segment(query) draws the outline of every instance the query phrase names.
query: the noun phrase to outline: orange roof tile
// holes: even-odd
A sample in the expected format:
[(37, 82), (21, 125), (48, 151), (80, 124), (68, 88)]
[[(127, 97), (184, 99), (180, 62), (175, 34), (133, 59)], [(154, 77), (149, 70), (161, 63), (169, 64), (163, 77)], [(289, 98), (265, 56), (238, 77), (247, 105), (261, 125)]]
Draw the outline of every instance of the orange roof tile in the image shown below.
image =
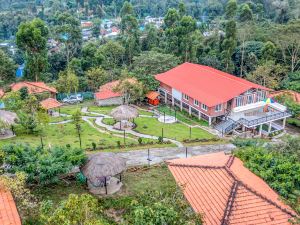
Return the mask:
[(12, 92), (13, 91), (18, 91), (22, 88), (25, 87), (29, 88), (28, 89), (29, 94), (39, 93), (46, 92), (57, 93), (57, 90), (55, 88), (47, 86), (44, 82), (34, 82), (22, 81), (24, 82), (19, 82), (11, 85)]
[(268, 225), (275, 224), (290, 224), (288, 220), (296, 216), (295, 212), (288, 206), (279, 200), (278, 194), (274, 191), (260, 178), (243, 166), (243, 162), (239, 159), (221, 152), (193, 157), (185, 159), (177, 159), (168, 161), (168, 166), (170, 170), (175, 178), (176, 182), (182, 186), (184, 194), (195, 211), (204, 215), (204, 224), (209, 225), (230, 224), (249, 225), (264, 224)]
[(282, 90), (280, 91), (275, 91), (271, 93), (270, 93), (269, 97), (272, 98), (278, 96), (287, 95), (291, 97), (295, 102), (300, 103), (300, 93), (290, 90)]
[(12, 195), (11, 192), (7, 191), (2, 188), (0, 190), (0, 224), (3, 225), (21, 225), (21, 221)]
[(158, 93), (154, 91), (149, 91), (151, 92), (147, 93), (146, 97), (149, 99), (154, 100), (159, 96), (159, 93)]
[(57, 108), (63, 105), (63, 104), (59, 102), (55, 99), (51, 98), (48, 98), (44, 100), (40, 102), (40, 103), (42, 107), (43, 108), (47, 110), (50, 109)]

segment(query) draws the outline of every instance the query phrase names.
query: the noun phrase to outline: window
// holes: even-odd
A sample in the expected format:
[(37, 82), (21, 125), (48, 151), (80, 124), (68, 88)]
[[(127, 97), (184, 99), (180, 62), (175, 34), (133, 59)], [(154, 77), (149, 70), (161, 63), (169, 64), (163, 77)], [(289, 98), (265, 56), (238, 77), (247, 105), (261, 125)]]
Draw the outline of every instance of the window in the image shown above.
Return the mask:
[(186, 100), (189, 100), (189, 96), (185, 94), (183, 94), (183, 98)]
[(199, 106), (199, 101), (198, 100), (194, 100), (194, 105)]
[(243, 104), (243, 97), (241, 96), (239, 97), (237, 97), (236, 100), (236, 107), (242, 106)]
[(202, 103), (201, 108), (206, 111), (208, 110), (208, 109), (207, 105), (203, 104)]
[(248, 95), (247, 98), (247, 104), (249, 104), (253, 103), (253, 96), (252, 95)]
[(215, 112), (219, 112), (222, 111), (222, 104), (218, 104), (220, 105), (216, 105), (215, 108)]
[(258, 91), (257, 94), (257, 101), (263, 101), (266, 97), (266, 92), (264, 91)]

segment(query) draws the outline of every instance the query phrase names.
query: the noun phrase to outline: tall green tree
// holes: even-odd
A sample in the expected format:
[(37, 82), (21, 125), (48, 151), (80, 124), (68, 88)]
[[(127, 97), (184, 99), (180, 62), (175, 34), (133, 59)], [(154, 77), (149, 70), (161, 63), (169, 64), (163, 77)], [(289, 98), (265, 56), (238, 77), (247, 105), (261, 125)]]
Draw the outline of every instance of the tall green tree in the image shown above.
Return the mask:
[(96, 68), (92, 68), (86, 72), (86, 76), (88, 84), (92, 91), (96, 91), (99, 87), (109, 81), (109, 75), (102, 67), (98, 67)]
[(246, 4), (242, 4), (241, 7), (239, 16), (239, 20), (242, 22), (244, 22), (249, 21), (253, 19), (253, 14), (251, 9), (248, 4), (244, 3)]
[(81, 113), (78, 109), (72, 116), (73, 123), (77, 132), (79, 140), (80, 148), (82, 148), (82, 141), (81, 137), (82, 129), (81, 123), (82, 125)]
[(9, 57), (5, 52), (0, 49), (0, 84), (6, 84), (11, 82), (15, 80), (15, 71), (17, 67), (13, 60), (10, 58)]
[(24, 22), (19, 26), (18, 31), (16, 35), (16, 41), (18, 48), (22, 50), (24, 54), (26, 63), (25, 62), (26, 70), (26, 76), (31, 79), (35, 79), (36, 82), (41, 78), (41, 74), (46, 70), (48, 64), (47, 51), (47, 45), (46, 47), (49, 32), (48, 29), (43, 21), (39, 19), (35, 19), (29, 22)]

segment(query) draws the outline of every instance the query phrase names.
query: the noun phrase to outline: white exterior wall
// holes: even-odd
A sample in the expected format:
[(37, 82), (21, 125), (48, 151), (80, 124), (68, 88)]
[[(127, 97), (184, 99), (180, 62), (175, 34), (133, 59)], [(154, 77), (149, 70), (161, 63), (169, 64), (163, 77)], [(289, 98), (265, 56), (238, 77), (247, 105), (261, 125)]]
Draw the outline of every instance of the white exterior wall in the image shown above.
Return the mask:
[(122, 105), (123, 103), (123, 97), (115, 97), (113, 98), (106, 99), (100, 100), (96, 100), (96, 104), (99, 106), (103, 106), (116, 105)]

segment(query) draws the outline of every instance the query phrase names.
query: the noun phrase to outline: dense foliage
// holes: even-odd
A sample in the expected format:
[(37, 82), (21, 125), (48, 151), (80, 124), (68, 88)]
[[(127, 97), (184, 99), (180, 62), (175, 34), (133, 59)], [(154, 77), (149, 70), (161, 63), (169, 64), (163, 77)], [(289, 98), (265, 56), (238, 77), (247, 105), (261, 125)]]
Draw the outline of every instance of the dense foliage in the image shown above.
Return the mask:
[(26, 173), (28, 182), (43, 185), (56, 182), (59, 180), (59, 176), (67, 173), (76, 166), (82, 165), (86, 161), (86, 156), (83, 150), (64, 147), (55, 147), (48, 149), (43, 149), (39, 147), (34, 148), (26, 145), (8, 145), (3, 147), (3, 157), (2, 162), (6, 165), (5, 172), (15, 173), (18, 172), (22, 172)]
[(277, 145), (272, 145), (268, 148), (264, 148), (256, 145), (248, 147), (244, 147), (235, 152), (235, 155), (245, 162), (245, 166), (249, 168), (253, 172), (259, 176), (263, 179), (276, 191), (284, 198), (294, 207), (296, 211), (300, 212), (300, 207), (299, 203), (300, 195), (300, 170), (299, 147), (299, 138), (288, 138), (283, 144)]

